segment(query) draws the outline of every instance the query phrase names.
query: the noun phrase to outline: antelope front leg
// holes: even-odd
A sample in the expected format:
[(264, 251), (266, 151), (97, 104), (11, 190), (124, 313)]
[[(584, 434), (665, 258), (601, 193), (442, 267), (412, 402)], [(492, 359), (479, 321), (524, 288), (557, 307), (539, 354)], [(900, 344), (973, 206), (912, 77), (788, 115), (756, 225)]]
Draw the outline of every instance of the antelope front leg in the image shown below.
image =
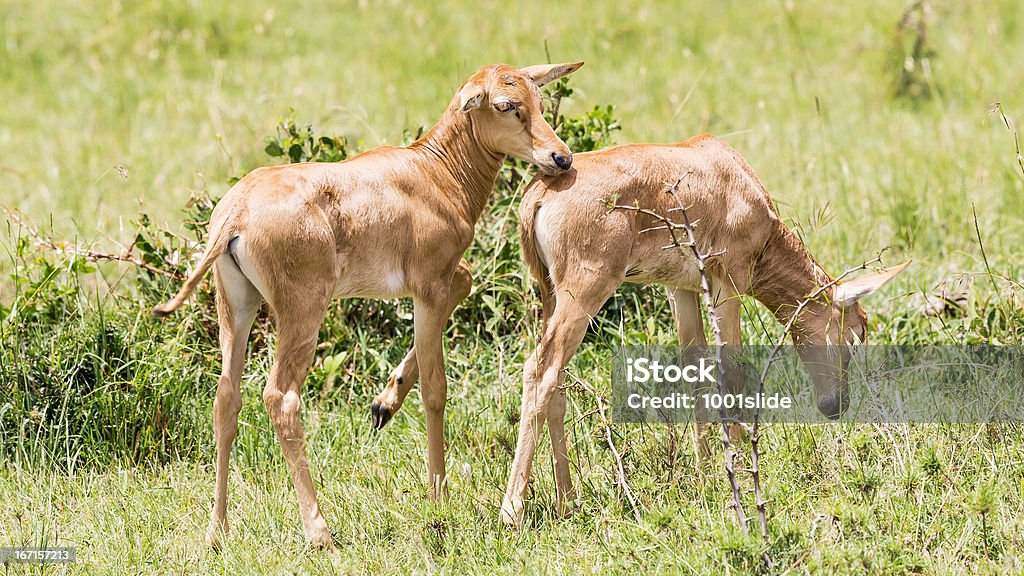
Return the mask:
[[(374, 400), (371, 406), (371, 420), (373, 427), (379, 430), (383, 428), (392, 417), (399, 410), (405, 399), (419, 378), (419, 366), (417, 358), (415, 345), (407, 354), (403, 360), (390, 374), (385, 388)], [(457, 305), (469, 295), (472, 287), (472, 277), (468, 262), (463, 259), (459, 264), (453, 278), (443, 314), (446, 320), (451, 315)]]
[(444, 355), (442, 345), (443, 328), (448, 318), (450, 309), (445, 298), (438, 304), (433, 303), (428, 299), (416, 299), (414, 307), (415, 347), (416, 359), (419, 366), (422, 382), (420, 391), (425, 414), (428, 449), (428, 477), (431, 499), (436, 501), (446, 496), (447, 492), (445, 464), (444, 415), (447, 392), (447, 383), (444, 368)]
[(419, 378), (419, 368), (416, 355), (416, 349), (415, 344), (402, 361), (390, 374), (385, 388), (373, 401), (371, 405), (371, 424), (375, 429), (380, 430), (387, 424), (395, 413), (399, 410), (405, 399)]
[[(726, 371), (723, 386), (727, 393), (734, 394), (742, 391), (744, 385), (743, 376), (735, 359), (740, 354), (742, 347), (741, 319), (742, 305), (738, 297), (732, 294), (723, 295), (719, 293), (717, 297), (716, 311), (719, 316), (721, 333), (723, 344), (723, 362)], [(729, 424), (728, 428), (730, 439), (733, 443), (737, 443), (743, 438), (743, 427), (737, 424)]]

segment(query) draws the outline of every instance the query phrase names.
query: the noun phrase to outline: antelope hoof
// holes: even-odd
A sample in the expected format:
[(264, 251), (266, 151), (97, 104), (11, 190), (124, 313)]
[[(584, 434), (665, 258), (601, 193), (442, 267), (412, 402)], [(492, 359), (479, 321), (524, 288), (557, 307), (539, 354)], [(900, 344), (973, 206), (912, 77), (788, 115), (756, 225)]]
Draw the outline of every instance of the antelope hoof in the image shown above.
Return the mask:
[(223, 542), (223, 536), (227, 533), (228, 529), (226, 521), (222, 524), (216, 523), (211, 524), (205, 536), (205, 540), (208, 547), (214, 550), (220, 550)]
[(520, 499), (513, 499), (506, 496), (501, 508), (501, 521), (508, 527), (514, 529), (521, 529), (524, 509), (524, 502)]
[(371, 408), (371, 419), (372, 425), (375, 429), (380, 430), (389, 422), (392, 417), (392, 413), (390, 409), (379, 401), (375, 399), (372, 403)]
[(329, 531), (325, 528), (314, 535), (307, 535), (307, 539), (311, 547), (315, 549), (331, 552), (335, 551), (332, 537)]

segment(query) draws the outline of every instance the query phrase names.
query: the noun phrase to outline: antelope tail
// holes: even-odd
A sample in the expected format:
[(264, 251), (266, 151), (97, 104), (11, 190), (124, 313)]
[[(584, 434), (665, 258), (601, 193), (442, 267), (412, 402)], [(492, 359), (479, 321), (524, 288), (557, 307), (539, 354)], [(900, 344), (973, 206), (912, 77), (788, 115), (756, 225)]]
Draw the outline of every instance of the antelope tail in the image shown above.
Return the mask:
[(170, 314), (180, 307), (188, 298), (219, 256), (227, 251), (232, 236), (228, 230), (229, 226), (221, 224), (212, 233), (206, 249), (198, 266), (186, 280), (180, 291), (170, 300), (153, 308), (152, 313), (155, 317), (164, 317)]
[(529, 204), (524, 203), (520, 209), (520, 236), (523, 259), (527, 264), (532, 276), (539, 286), (543, 303), (547, 306), (548, 302), (553, 300), (553, 287), (549, 275), (548, 267), (541, 254), (536, 239), (536, 215), (540, 205), (539, 201)]

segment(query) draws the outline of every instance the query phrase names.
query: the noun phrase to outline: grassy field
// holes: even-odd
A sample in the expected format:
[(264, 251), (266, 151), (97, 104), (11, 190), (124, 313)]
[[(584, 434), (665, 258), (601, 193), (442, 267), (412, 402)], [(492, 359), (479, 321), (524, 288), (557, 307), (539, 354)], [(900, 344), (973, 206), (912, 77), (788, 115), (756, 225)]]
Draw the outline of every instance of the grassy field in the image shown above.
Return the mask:
[[(768, 546), (736, 529), (719, 453), (697, 463), (683, 429), (615, 425), (615, 440), (644, 513), (637, 523), (615, 483), (615, 466), (590, 394), (571, 386), (568, 428), (580, 497), (572, 519), (555, 519), (550, 450), (540, 449), (523, 532), (504, 530), (497, 515), (515, 441), (522, 361), (537, 339), (537, 303), (518, 253), (515, 193), (497, 194), (469, 254), (477, 285), (448, 328), (450, 502), (434, 505), (426, 499), (424, 418), (415, 398), (382, 434), (368, 425), (369, 402), (411, 343), (411, 306), (406, 302), (354, 302), (332, 308), (304, 398), (310, 465), (339, 552), (335, 558), (305, 547), (293, 488), (260, 398), (274, 338), (263, 319), (253, 340), (228, 498), (231, 531), (220, 553), (203, 544), (213, 485), (212, 397), (219, 368), (209, 289), (168, 323), (148, 318), (148, 307), (175, 288), (168, 280), (140, 278), (130, 266), (105, 264), (94, 272), (76, 258), (39, 249), (13, 218), (0, 237), (0, 545), (77, 545), (79, 565), (40, 572), (131, 573), (827, 573), (1024, 573), (1024, 431), (1017, 425), (771, 425), (762, 439), (770, 534)], [(265, 139), (293, 107), (295, 118), (362, 148), (402, 142), (404, 130), (432, 124), (465, 76), (487, 63), (585, 60), (562, 111), (571, 116), (610, 103), (622, 125), (616, 141), (678, 141), (705, 130), (723, 136), (748, 159), (812, 252), (833, 273), (886, 249), (886, 265), (914, 258), (909, 270), (868, 304), (875, 342), (1019, 344), (1024, 332), (1021, 248), (1024, 237), (1024, 168), (1018, 165), (1013, 135), (991, 104), (1001, 102), (1009, 120), (1024, 125), (1024, 38), (1018, 1), (928, 2), (924, 47), (915, 52), (913, 17), (902, 34), (898, 25), (909, 3), (720, 2), (702, 3), (487, 2), (459, 7), (431, 3), (103, 2), (0, 1), (0, 204), (19, 209), (51, 236), (111, 251), (135, 238), (140, 212), (152, 218), (146, 229), (190, 236), (182, 210), (191, 196), (221, 196), (231, 178), (268, 162)], [(607, 391), (610, 344), (674, 342), (667, 304), (657, 289), (628, 289), (606, 307), (570, 368), (571, 374)], [(920, 295), (962, 279), (970, 295), (962, 313), (934, 318), (919, 310)], [(745, 306), (747, 342), (775, 339), (764, 310), (751, 301)], [(760, 560), (766, 549), (776, 565), (768, 570)]]

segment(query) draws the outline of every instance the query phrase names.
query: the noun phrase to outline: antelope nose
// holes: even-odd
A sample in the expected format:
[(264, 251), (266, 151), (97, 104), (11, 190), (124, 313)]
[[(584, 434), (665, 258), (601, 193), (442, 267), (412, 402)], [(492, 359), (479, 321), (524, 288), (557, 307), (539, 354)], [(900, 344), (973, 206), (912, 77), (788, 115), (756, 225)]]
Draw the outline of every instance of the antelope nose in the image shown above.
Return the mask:
[(551, 156), (553, 160), (558, 167), (563, 170), (567, 170), (571, 167), (572, 163), (572, 159), (571, 154), (568, 156), (563, 155), (556, 152), (552, 152)]

